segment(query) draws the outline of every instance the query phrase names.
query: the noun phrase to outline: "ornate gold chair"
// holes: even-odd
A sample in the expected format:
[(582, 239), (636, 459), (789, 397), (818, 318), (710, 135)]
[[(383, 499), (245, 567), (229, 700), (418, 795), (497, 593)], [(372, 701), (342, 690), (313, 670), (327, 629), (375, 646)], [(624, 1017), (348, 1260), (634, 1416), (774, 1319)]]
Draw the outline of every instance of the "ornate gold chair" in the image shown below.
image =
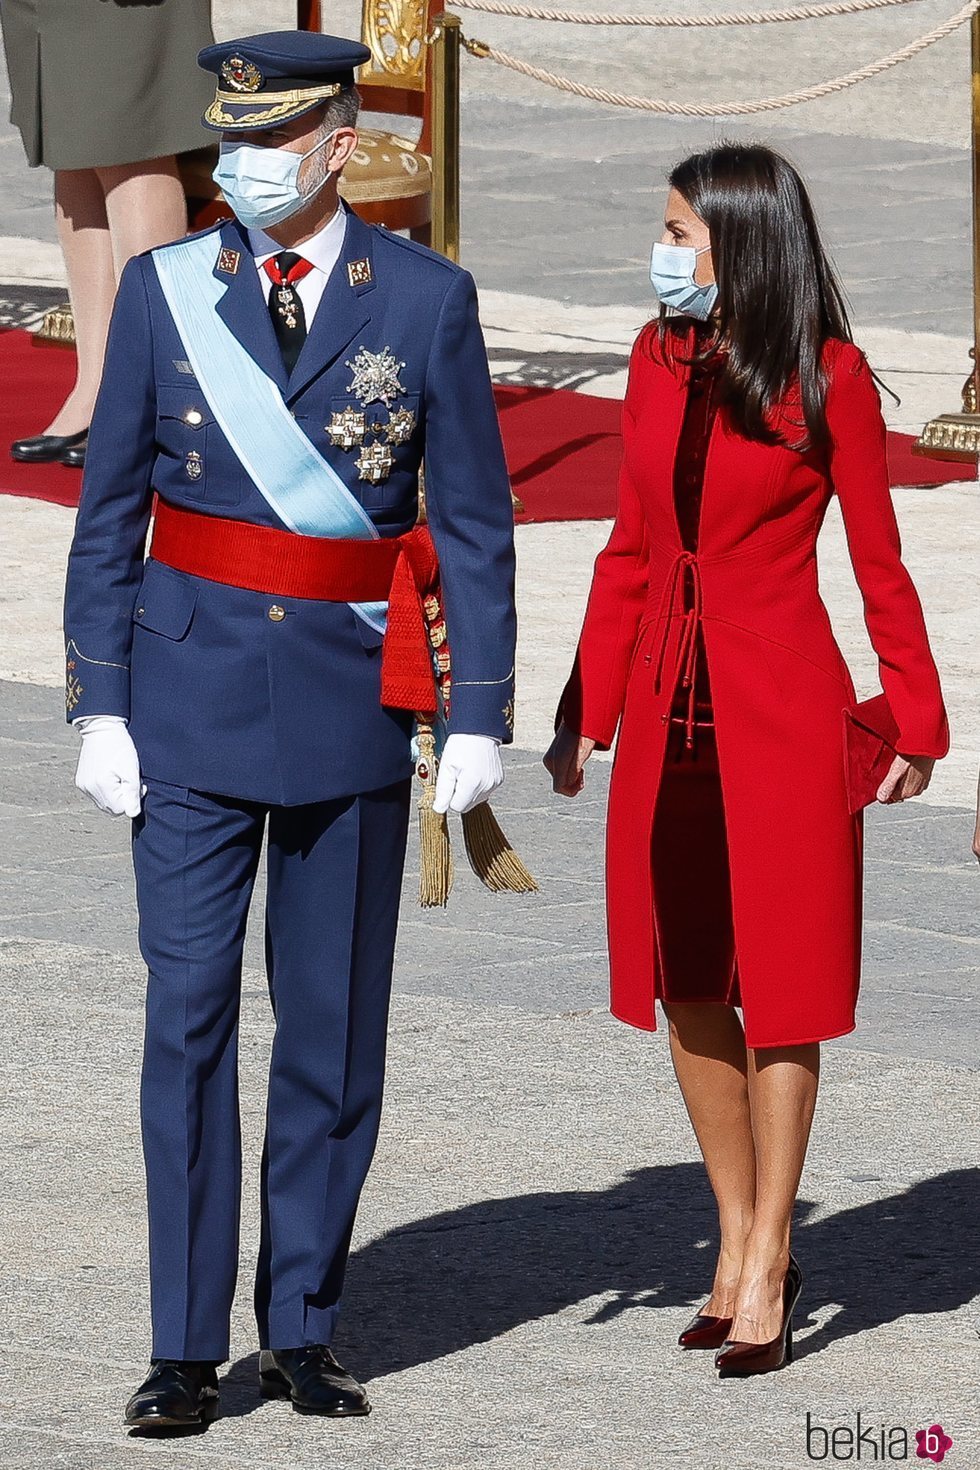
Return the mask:
[(421, 119), (421, 134), (415, 141), (397, 132), (371, 128), (360, 128), (360, 146), (346, 166), (340, 185), (341, 194), (367, 223), (383, 223), (392, 230), (408, 230), (414, 239), (430, 244), (432, 219), (431, 96), (429, 56), (430, 0), (363, 0), (361, 41), (372, 51), (372, 59), (359, 73), (357, 83), (365, 111)]

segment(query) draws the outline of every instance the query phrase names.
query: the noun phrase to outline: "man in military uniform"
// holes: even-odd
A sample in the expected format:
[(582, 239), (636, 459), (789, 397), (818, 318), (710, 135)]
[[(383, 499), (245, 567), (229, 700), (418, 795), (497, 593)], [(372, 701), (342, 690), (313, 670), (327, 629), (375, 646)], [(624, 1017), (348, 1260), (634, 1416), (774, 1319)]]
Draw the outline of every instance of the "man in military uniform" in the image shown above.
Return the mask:
[[(131, 817), (141, 950), (149, 972), (140, 1106), (148, 1193), (152, 1327), (151, 1371), (126, 1408), (127, 1423), (140, 1429), (203, 1424), (217, 1415), (217, 1365), (226, 1359), (238, 1257), (240, 1185), (237, 1042), (243, 935), (264, 832), (268, 831), (267, 968), (276, 1022), (262, 1166), (262, 1230), (255, 1292), (262, 1392), (288, 1396), (299, 1411), (337, 1415), (368, 1413), (367, 1394), (330, 1353), (357, 1201), (374, 1151), (380, 1113), (391, 968), (413, 772), (411, 706), (382, 702), (382, 671), (394, 638), (396, 556), (413, 541), (421, 456), (452, 660), (451, 707), (434, 808), (469, 811), (502, 781), (498, 746), (511, 740), (515, 633), (512, 505), (472, 275), (434, 252), (361, 220), (338, 198), (337, 179), (357, 144), (354, 69), (370, 56), (359, 43), (308, 33), (260, 35), (206, 48), (199, 63), (218, 77), (206, 123), (223, 134), (216, 176), (237, 218), (131, 260), (121, 276), (66, 583), (67, 715), (83, 732), (76, 783), (106, 811)], [(157, 496), (152, 542), (143, 564), (154, 492)]]

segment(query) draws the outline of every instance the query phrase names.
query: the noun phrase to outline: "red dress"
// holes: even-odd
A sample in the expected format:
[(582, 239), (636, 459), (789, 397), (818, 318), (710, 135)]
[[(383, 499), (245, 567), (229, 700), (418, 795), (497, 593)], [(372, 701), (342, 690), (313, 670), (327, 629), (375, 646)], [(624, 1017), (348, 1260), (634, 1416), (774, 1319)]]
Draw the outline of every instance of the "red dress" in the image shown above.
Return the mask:
[[(654, 813), (652, 848), (655, 937), (662, 979), (662, 993), (665, 1000), (718, 1001), (740, 1006), (731, 904), (726, 835), (709, 680), (701, 625), (695, 624), (696, 645), (692, 658), (692, 692), (681, 683), (675, 693), (663, 773)], [(683, 545), (687, 551), (697, 551), (705, 463), (716, 407), (716, 388), (721, 359), (716, 354), (704, 364), (692, 366), (673, 473), (674, 506)], [(688, 570), (684, 584), (684, 608), (692, 608), (696, 589)], [(701, 348), (714, 333), (708, 325), (699, 322), (695, 337)], [(694, 914), (687, 899), (692, 889), (700, 892), (703, 900)]]
[[(692, 354), (694, 323), (675, 317), (662, 347), (655, 323), (641, 333), (631, 355), (623, 419), (624, 450), (616, 522), (596, 565), (576, 659), (557, 712), (569, 728), (615, 750), (605, 848), (612, 1012), (630, 1024), (654, 1030), (656, 998), (725, 999), (742, 1006), (747, 1045), (758, 1048), (822, 1040), (854, 1030), (861, 952), (863, 821), (847, 811), (843, 708), (855, 700), (854, 687), (818, 589), (815, 541), (832, 494), (838, 497), (869, 632), (905, 755), (943, 756), (948, 748), (946, 713), (919, 600), (904, 563), (889, 489), (880, 398), (864, 354), (852, 343), (830, 337), (821, 349), (830, 449), (801, 451), (744, 437), (721, 405), (699, 435), (684, 358)], [(703, 485), (695, 551), (685, 544), (685, 515), (674, 497), (692, 444), (703, 447)], [(770, 416), (773, 427), (799, 433), (800, 401), (795, 384)], [(699, 674), (701, 699), (709, 692), (712, 727), (696, 724)]]

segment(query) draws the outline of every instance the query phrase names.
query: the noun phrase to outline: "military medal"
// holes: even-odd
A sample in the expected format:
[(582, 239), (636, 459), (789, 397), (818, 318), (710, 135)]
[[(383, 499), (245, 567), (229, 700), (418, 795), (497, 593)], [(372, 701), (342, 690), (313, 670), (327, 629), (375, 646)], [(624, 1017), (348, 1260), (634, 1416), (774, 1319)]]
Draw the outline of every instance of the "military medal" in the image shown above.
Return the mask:
[(406, 366), (405, 361), (397, 361), (387, 345), (377, 354), (364, 347), (359, 349), (353, 360), (347, 360), (345, 365), (352, 370), (353, 378), (346, 391), (359, 399), (365, 406), (378, 400), (388, 406), (392, 399), (406, 391), (399, 379), (399, 371)]
[(381, 483), (387, 478), (393, 466), (394, 460), (389, 448), (383, 443), (377, 441), (368, 445), (364, 445), (356, 461), (360, 479), (375, 484)]
[(349, 407), (340, 412), (333, 412), (329, 424), (325, 426), (331, 443), (335, 447), (347, 450), (363, 445), (366, 432), (365, 414)]
[(297, 325), (295, 293), (287, 283), (279, 287), (276, 293), (278, 314), (282, 317), (287, 328), (294, 330)]
[(385, 435), (388, 443), (394, 445), (403, 445), (409, 441), (415, 426), (415, 415), (410, 409), (400, 408), (390, 412), (387, 423), (384, 427)]

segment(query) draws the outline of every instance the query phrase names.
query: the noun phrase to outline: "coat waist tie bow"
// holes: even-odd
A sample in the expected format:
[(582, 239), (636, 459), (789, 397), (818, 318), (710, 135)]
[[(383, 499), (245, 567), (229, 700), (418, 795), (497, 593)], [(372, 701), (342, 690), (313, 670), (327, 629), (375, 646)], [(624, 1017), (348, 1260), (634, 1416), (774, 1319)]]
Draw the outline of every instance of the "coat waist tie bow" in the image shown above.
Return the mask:
[[(702, 616), (703, 592), (699, 562), (695, 554), (686, 550), (679, 553), (672, 564), (666, 579), (656, 620), (662, 623), (657, 650), (654, 674), (654, 692), (660, 694), (672, 621), (679, 614), (683, 620), (670, 693), (671, 703), (680, 684), (687, 691), (687, 706), (685, 720), (685, 743), (688, 748), (693, 748), (695, 720), (695, 682), (698, 659), (698, 631)], [(687, 568), (691, 570), (693, 589), (692, 606), (687, 608), (676, 609), (678, 589), (683, 593)], [(660, 716), (665, 724), (670, 718), (669, 708)]]

